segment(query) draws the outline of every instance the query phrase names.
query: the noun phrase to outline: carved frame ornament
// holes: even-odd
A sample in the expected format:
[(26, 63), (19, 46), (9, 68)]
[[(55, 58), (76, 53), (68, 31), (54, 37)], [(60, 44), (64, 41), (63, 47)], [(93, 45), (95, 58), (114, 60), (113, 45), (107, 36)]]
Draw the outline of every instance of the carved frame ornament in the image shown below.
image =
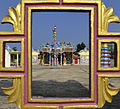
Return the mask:
[[(3, 92), (8, 95), (8, 101), (11, 102), (16, 102), (17, 106), (21, 109), (64, 109), (97, 108), (102, 108), (106, 101), (111, 103), (112, 99), (112, 96), (117, 94), (118, 93), (120, 89), (118, 88), (114, 89), (109, 86), (108, 81), (109, 78), (115, 78), (113, 77), (119, 78), (120, 76), (120, 69), (119, 65), (120, 61), (119, 58), (120, 54), (119, 47), (120, 33), (116, 33), (108, 32), (108, 24), (112, 22), (120, 22), (119, 18), (115, 15), (113, 13), (113, 8), (106, 8), (104, 4), (101, 0), (47, 0), (23, 0), (15, 7), (17, 8), (11, 7), (9, 9), (9, 15), (7, 15), (3, 18), (2, 23), (9, 23), (13, 24), (14, 32), (0, 32), (0, 52), (1, 50), (0, 57), (0, 78), (13, 78), (13, 87), (9, 88), (2, 88)], [(80, 11), (78, 12), (88, 11), (90, 14), (90, 25), (91, 47), (90, 45), (91, 53), (91, 60), (90, 64), (91, 68), (90, 85), (91, 85), (90, 92), (90, 98), (72, 99), (33, 99), (31, 95), (31, 22), (32, 16), (31, 18), (32, 11), (39, 11), (37, 10), (42, 11), (46, 10), (53, 11), (60, 11), (64, 12), (69, 10), (70, 11)], [(21, 41), (21, 57), (22, 67), (19, 69), (11, 69), (3, 68), (3, 42), (7, 42), (8, 41)], [(100, 56), (101, 52), (100, 51), (102, 42), (112, 42), (110, 41), (117, 43), (117, 67), (112, 69), (101, 69), (100, 66)]]

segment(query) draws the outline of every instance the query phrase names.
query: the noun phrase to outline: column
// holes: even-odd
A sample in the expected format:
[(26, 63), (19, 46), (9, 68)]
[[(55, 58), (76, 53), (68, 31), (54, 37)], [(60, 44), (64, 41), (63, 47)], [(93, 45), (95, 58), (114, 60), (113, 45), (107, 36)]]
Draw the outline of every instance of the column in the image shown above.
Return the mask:
[(59, 65), (58, 56), (57, 54), (56, 62), (56, 66), (58, 66)]
[(44, 52), (43, 55), (43, 59), (42, 66), (44, 63)]
[(43, 56), (41, 56), (41, 65), (43, 65)]
[(14, 68), (16, 66), (15, 63), (15, 54), (13, 54), (13, 62)]
[(13, 66), (14, 57), (15, 56), (11, 54), (12, 57), (11, 62), (11, 66)]
[(62, 65), (62, 52), (61, 54), (61, 67)]
[(49, 53), (49, 65), (51, 65), (51, 53)]
[(52, 59), (52, 67), (54, 63), (54, 57), (53, 59), (54, 54), (53, 52)]
[(16, 62), (18, 68), (18, 61), (19, 63), (18, 59), (19, 57), (17, 52), (17, 64)]
[(64, 61), (63, 65), (66, 65), (66, 56), (64, 52), (64, 58), (63, 63)]
[(72, 53), (72, 57), (71, 66), (73, 63), (73, 51)]

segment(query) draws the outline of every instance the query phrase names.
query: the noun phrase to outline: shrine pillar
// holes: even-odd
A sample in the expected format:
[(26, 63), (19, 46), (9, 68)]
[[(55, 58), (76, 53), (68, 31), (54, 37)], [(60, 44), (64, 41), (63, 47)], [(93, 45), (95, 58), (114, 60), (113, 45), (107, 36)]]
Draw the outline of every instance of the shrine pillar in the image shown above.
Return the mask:
[(45, 54), (43, 52), (43, 57), (42, 66), (44, 63), (44, 56)]
[(49, 65), (51, 65), (51, 52), (49, 55)]
[(61, 56), (61, 67), (62, 65), (62, 53), (60, 54)]
[(64, 56), (63, 65), (66, 65), (66, 56), (64, 52)]
[(18, 61), (19, 63), (18, 59), (19, 57), (17, 52), (17, 60), (16, 65), (18, 68)]

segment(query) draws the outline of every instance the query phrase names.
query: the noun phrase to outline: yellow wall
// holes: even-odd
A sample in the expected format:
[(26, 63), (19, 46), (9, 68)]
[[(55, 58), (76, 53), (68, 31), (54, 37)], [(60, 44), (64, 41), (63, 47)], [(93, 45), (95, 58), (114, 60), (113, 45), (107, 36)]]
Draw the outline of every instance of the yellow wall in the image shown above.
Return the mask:
[(85, 52), (85, 51), (82, 52), (78, 54), (81, 55), (89, 55), (89, 51)]
[(34, 52), (33, 50), (32, 55), (38, 55), (39, 53), (35, 51)]

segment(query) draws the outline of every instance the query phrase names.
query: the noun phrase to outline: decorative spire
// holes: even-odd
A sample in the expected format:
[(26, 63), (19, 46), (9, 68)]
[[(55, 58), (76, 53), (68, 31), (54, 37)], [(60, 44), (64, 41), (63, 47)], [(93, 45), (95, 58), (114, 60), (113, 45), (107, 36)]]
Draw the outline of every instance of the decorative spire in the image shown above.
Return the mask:
[(58, 61), (57, 63), (58, 60), (57, 59), (56, 46), (57, 45), (56, 40), (56, 26), (54, 26), (53, 35), (54, 33), (54, 55), (53, 66), (58, 66)]
[(54, 40), (56, 40), (56, 26), (54, 26), (53, 35), (54, 33)]

